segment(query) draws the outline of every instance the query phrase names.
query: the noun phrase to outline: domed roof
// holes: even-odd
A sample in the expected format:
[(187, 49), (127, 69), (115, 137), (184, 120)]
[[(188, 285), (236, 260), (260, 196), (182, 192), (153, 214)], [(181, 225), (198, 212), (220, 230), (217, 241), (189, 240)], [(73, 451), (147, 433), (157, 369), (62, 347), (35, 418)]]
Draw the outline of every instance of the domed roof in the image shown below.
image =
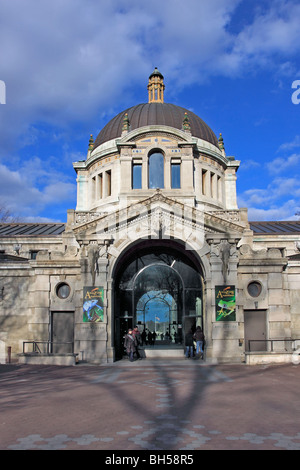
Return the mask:
[(150, 102), (136, 105), (120, 113), (111, 120), (99, 133), (94, 143), (94, 149), (100, 145), (110, 140), (121, 137), (124, 117), (127, 113), (131, 131), (144, 126), (154, 125), (167, 126), (182, 130), (185, 114), (187, 114), (190, 122), (191, 134), (214, 145), (218, 148), (218, 140), (215, 134), (210, 128), (202, 119), (192, 112), (177, 105), (165, 103)]

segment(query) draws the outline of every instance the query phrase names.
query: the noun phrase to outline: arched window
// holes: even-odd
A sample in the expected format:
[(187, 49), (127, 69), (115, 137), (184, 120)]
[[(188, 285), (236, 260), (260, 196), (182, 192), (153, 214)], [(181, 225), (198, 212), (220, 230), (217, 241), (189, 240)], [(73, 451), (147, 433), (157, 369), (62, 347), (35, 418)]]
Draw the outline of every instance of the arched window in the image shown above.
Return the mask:
[(164, 158), (163, 154), (157, 151), (156, 151), (149, 156), (149, 189), (162, 188), (164, 188)]

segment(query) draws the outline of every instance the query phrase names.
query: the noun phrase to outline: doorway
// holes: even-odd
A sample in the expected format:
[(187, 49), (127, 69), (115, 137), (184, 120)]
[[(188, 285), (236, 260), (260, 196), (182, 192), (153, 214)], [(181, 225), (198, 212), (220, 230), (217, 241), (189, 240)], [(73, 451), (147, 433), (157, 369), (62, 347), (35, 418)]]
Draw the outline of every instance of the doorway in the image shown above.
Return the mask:
[(252, 352), (254, 351), (259, 352), (267, 351), (267, 314), (266, 310), (244, 310), (244, 320), (245, 342), (245, 352)]
[(180, 347), (182, 343), (184, 325), (183, 324), (183, 317), (200, 317), (201, 327), (203, 322), (202, 303), (203, 298), (202, 281), (202, 271), (194, 257), (193, 253), (188, 250), (180, 249), (178, 244), (170, 240), (152, 240), (138, 244), (126, 252), (120, 259), (117, 265), (114, 281), (115, 349), (118, 357), (119, 344), (122, 337), (122, 326), (125, 320), (131, 318), (132, 326), (137, 325), (144, 338), (149, 332), (151, 339), (155, 338), (155, 347), (164, 349)]
[(177, 304), (172, 295), (168, 292), (160, 290), (153, 290), (143, 294), (137, 302), (136, 313), (137, 324), (142, 326), (143, 331), (146, 344), (167, 345), (178, 342), (176, 340), (178, 336), (178, 313)]
[(74, 352), (74, 312), (69, 312), (60, 311), (56, 312), (52, 312), (51, 319), (51, 331), (52, 353), (57, 354), (66, 354)]

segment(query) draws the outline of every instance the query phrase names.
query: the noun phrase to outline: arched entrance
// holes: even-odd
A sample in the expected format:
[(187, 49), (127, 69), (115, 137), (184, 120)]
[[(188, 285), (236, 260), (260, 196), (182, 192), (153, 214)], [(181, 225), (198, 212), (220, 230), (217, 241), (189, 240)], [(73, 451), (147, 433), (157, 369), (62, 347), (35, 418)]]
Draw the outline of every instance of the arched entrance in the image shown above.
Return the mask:
[(193, 254), (176, 243), (169, 240), (154, 240), (147, 242), (143, 242), (130, 250), (122, 257), (118, 264), (114, 285), (115, 301), (115, 349), (117, 359), (123, 356), (123, 338), (128, 328), (138, 324), (140, 332), (146, 334), (146, 341), (147, 345), (155, 338), (155, 347), (169, 348), (182, 347), (183, 336), (187, 329), (195, 329), (199, 324), (203, 329), (203, 311), (202, 273)]

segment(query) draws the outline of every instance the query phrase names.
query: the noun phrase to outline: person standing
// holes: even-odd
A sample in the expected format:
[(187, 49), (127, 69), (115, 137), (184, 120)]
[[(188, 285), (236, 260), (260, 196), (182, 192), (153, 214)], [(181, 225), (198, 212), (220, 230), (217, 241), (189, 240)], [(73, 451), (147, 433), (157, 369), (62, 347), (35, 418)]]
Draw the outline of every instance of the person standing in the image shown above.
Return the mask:
[(203, 360), (203, 352), (204, 336), (203, 332), (200, 326), (197, 326), (196, 331), (194, 334), (194, 338), (196, 342), (196, 355), (200, 355), (201, 353), (201, 357)]
[(128, 332), (125, 337), (124, 343), (124, 347), (128, 356), (130, 362), (133, 362), (133, 357), (134, 353), (136, 350), (136, 339), (134, 335), (133, 336), (133, 331), (131, 327), (128, 331)]
[(194, 355), (193, 350), (193, 334), (192, 330), (189, 330), (187, 334), (185, 336), (185, 344), (186, 350), (185, 354), (186, 358), (191, 357), (191, 359)]
[(144, 344), (147, 345), (147, 335), (145, 330), (145, 328), (141, 334), (141, 345), (143, 346)]

